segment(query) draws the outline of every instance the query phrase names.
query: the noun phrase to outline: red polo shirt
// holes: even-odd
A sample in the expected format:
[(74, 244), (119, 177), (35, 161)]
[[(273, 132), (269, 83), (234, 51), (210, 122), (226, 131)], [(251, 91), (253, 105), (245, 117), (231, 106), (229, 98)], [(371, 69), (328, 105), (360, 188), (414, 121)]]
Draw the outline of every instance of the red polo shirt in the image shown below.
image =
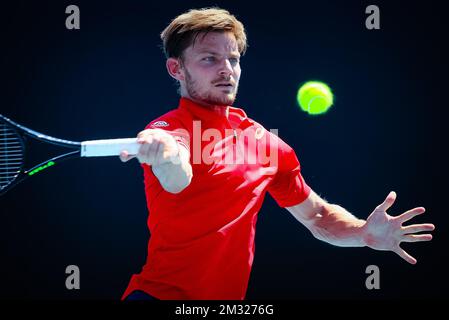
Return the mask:
[(148, 165), (143, 165), (146, 199), (149, 212), (148, 225), (150, 232), (147, 260), (140, 274), (133, 275), (123, 298), (134, 290), (142, 290), (159, 299), (181, 300), (188, 299), (209, 299), (240, 300), (245, 298), (249, 278), (254, 256), (254, 241), (257, 216), (267, 190), (282, 208), (297, 205), (308, 197), (310, 190), (300, 173), (300, 164), (292, 148), (275, 135), (248, 117), (242, 109), (230, 107), (205, 108), (185, 98), (181, 98), (179, 107), (151, 122), (146, 128), (157, 128), (165, 130), (174, 136), (179, 143), (190, 151), (190, 161), (193, 171), (193, 177), (190, 185), (178, 194), (172, 194), (164, 190)]

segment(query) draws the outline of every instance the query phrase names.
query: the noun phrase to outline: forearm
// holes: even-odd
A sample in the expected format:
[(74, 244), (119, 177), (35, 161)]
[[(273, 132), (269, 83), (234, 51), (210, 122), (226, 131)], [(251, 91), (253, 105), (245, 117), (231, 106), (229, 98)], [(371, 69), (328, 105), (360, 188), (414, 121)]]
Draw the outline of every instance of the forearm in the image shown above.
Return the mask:
[(154, 174), (158, 179), (161, 185), (167, 192), (174, 193), (179, 193), (189, 185), (193, 176), (192, 172), (192, 168), (189, 161), (189, 152), (183, 147), (179, 147), (179, 151), (178, 155), (168, 162), (158, 165), (152, 166), (152, 170)]
[(345, 209), (337, 205), (327, 204), (322, 206), (317, 214), (313, 217), (309, 228), (313, 235), (318, 239), (337, 246), (348, 247), (360, 247), (365, 246), (364, 238), (363, 234), (364, 230), (365, 220), (356, 218)]

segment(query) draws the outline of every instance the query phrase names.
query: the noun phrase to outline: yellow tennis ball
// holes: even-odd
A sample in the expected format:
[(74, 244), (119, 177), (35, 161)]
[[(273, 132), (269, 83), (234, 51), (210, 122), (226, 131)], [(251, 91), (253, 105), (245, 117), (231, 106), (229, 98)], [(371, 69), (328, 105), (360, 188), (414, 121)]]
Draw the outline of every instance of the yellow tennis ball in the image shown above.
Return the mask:
[(322, 82), (316, 81), (308, 81), (302, 85), (299, 89), (297, 93), (297, 99), (298, 103), (302, 110), (306, 112), (311, 115), (317, 115), (325, 113), (332, 106), (333, 102), (333, 95), (330, 88), (326, 84)]

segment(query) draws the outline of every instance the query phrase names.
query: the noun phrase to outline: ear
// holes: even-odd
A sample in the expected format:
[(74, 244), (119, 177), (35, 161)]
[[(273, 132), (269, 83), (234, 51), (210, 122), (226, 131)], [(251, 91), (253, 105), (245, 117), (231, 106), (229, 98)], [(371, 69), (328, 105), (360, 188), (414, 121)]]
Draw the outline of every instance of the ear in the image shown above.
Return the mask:
[(168, 72), (170, 76), (179, 81), (183, 81), (185, 79), (183, 70), (180, 59), (175, 58), (168, 58), (166, 62), (166, 67)]

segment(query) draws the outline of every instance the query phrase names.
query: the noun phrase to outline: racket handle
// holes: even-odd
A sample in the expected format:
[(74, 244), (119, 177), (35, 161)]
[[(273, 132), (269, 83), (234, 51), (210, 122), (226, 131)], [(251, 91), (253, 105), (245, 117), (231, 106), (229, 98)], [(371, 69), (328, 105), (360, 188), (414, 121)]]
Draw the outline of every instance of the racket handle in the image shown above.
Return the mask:
[(125, 138), (121, 139), (94, 140), (81, 142), (81, 157), (89, 157), (112, 156), (119, 156), (121, 151), (126, 150), (131, 155), (136, 155), (141, 145), (137, 143), (137, 138)]

